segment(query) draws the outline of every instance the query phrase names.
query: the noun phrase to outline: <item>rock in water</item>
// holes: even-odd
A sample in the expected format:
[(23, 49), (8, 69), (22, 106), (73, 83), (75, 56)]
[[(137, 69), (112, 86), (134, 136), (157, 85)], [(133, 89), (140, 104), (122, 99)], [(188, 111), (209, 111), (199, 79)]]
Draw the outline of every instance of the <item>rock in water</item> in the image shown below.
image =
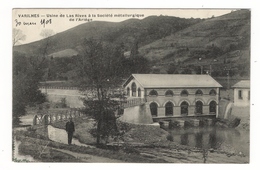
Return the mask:
[(241, 119), (236, 117), (237, 118), (235, 118), (231, 121), (229, 122), (228, 127), (233, 128), (237, 127), (240, 123)]
[(228, 119), (217, 119), (217, 121), (215, 125), (223, 128), (233, 128), (237, 127), (240, 123), (241, 119), (233, 116), (231, 117), (229, 118), (231, 119), (226, 120)]

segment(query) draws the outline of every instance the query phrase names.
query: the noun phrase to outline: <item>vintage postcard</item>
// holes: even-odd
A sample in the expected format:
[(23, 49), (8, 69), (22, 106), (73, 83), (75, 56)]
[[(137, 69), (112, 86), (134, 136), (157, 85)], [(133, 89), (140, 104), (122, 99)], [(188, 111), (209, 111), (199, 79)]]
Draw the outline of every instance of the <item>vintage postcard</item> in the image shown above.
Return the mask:
[(25, 162), (123, 163), (215, 163), (250, 164), (250, 71), (251, 9), (245, 9), (127, 9), (83, 9), (32, 9), (18, 8), (12, 10), (12, 59), (13, 99), (12, 112), (12, 159), (14, 163)]

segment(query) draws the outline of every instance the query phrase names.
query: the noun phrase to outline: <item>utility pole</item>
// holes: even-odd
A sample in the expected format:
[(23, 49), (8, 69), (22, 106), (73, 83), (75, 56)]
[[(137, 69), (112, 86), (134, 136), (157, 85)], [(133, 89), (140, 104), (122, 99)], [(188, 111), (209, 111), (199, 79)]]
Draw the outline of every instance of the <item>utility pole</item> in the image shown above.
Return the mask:
[[(201, 74), (203, 74), (203, 66), (200, 62), (200, 66)], [(198, 58), (199, 62), (203, 59), (201, 57)]]
[(229, 93), (230, 87), (230, 71), (229, 73), (230, 70), (230, 69), (226, 71), (228, 71), (227, 76), (228, 81), (227, 79), (228, 85), (228, 99), (230, 99)]

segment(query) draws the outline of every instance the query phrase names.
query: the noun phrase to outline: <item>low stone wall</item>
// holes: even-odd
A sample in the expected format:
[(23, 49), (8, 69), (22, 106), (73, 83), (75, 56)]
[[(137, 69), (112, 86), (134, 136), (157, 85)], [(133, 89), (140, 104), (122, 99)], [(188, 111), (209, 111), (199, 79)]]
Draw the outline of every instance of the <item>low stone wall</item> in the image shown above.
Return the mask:
[(144, 104), (142, 105), (126, 108), (125, 107), (124, 112), (123, 114), (119, 119), (122, 121), (130, 123), (141, 124), (149, 124), (153, 123), (153, 121), (152, 116), (150, 112), (149, 106), (148, 104)]
[(49, 125), (47, 126), (48, 132), (48, 138), (53, 141), (60, 142), (58, 143), (63, 143), (67, 144), (68, 140), (67, 142), (67, 132), (63, 129), (54, 128), (53, 126)]

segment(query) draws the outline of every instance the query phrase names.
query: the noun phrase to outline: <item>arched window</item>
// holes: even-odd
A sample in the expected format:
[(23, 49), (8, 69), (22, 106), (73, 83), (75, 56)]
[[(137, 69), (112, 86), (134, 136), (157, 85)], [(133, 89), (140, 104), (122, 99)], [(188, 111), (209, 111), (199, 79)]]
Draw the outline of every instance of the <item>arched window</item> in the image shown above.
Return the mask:
[(181, 93), (181, 96), (188, 96), (188, 91), (187, 90), (183, 90)]
[(135, 97), (136, 97), (136, 84), (134, 83), (133, 82), (131, 87), (132, 89), (132, 96)]
[(165, 106), (165, 116), (173, 116), (173, 103), (171, 102), (167, 102)]
[(131, 88), (127, 87), (127, 96), (130, 96), (130, 89)]
[(209, 93), (209, 95), (214, 96), (216, 95), (216, 92), (213, 88)]
[(217, 105), (215, 101), (211, 101), (209, 104), (209, 111), (211, 114), (215, 114), (216, 112), (216, 107)]
[(172, 97), (173, 95), (173, 91), (171, 90), (167, 90), (165, 94), (166, 97)]
[(153, 90), (151, 91), (150, 91), (149, 95), (152, 96), (158, 96), (158, 95), (157, 91)]
[(196, 108), (195, 109), (197, 110), (195, 110), (197, 114), (202, 114), (203, 112), (203, 103), (201, 101), (197, 101), (196, 104)]
[(141, 97), (141, 90), (142, 89), (138, 88), (138, 97)]
[(204, 93), (200, 90), (197, 90), (195, 94), (197, 96), (202, 96), (203, 94)]
[(150, 109), (152, 117), (157, 117), (158, 111), (157, 112), (158, 108), (158, 105), (154, 102), (150, 104)]
[(188, 115), (188, 110), (189, 104), (185, 101), (184, 100), (181, 104), (181, 115)]

